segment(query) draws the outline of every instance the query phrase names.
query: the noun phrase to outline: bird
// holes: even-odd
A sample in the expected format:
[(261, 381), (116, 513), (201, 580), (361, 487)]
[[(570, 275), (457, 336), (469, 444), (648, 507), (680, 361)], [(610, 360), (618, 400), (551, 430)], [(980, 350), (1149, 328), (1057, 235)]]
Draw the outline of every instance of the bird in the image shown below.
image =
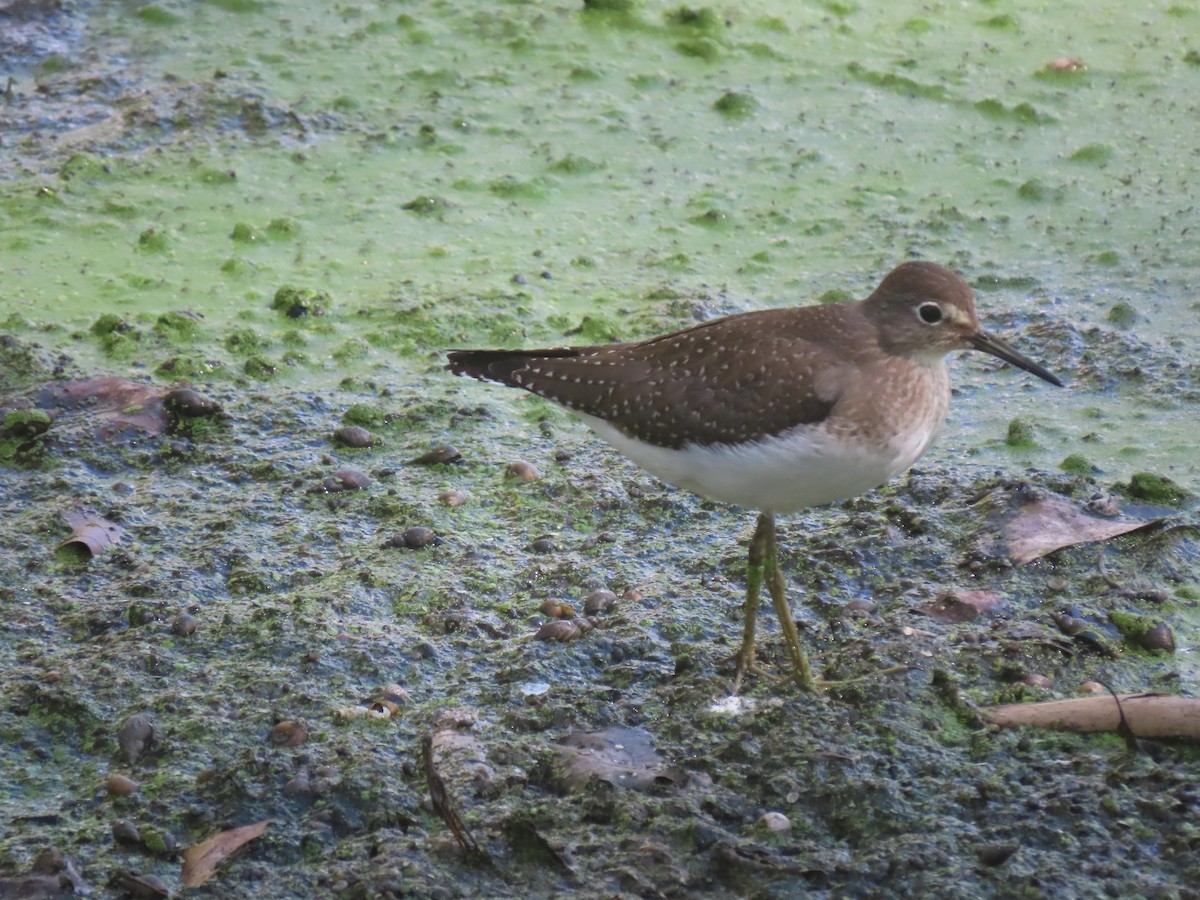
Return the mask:
[(907, 470), (933, 444), (947, 417), (951, 391), (946, 355), (957, 350), (974, 350), (989, 354), (1062, 388), (1062, 380), (980, 325), (972, 288), (954, 271), (931, 261), (909, 260), (892, 269), (865, 300), (760, 310), (708, 320), (667, 334), (635, 342), (536, 349), (457, 349), (448, 351), (446, 367), (453, 374), (528, 391), (570, 409), (604, 440), (657, 479), (711, 499), (759, 512), (748, 552), (742, 642), (736, 655), (735, 693), (748, 672), (759, 672), (755, 650), (756, 617), (762, 585), (767, 585), (800, 689), (811, 692), (819, 688), (798, 633), (778, 563), (776, 517), (863, 494)]

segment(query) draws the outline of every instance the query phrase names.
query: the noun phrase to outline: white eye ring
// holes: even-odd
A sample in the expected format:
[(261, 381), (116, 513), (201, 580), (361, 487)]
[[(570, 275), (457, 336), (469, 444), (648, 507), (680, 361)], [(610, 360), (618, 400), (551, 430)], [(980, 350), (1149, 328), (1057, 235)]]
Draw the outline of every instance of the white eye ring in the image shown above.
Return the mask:
[(927, 325), (936, 325), (941, 323), (945, 317), (942, 308), (938, 303), (931, 301), (927, 301), (920, 304), (916, 307), (916, 313), (921, 322)]

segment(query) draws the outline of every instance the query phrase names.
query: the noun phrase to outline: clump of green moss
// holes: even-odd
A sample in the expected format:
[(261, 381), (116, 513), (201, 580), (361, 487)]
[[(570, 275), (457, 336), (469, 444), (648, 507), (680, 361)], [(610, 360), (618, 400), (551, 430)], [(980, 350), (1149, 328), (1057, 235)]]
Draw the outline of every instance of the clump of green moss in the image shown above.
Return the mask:
[(383, 411), (376, 407), (366, 404), (354, 404), (343, 413), (342, 422), (348, 425), (357, 425), (365, 427), (377, 427), (386, 422), (387, 416)]
[(439, 197), (428, 195), (419, 195), (402, 204), (401, 208), (418, 216), (441, 216), (449, 207), (449, 202)]
[(682, 55), (710, 62), (715, 61), (721, 54), (720, 45), (713, 39), (703, 36), (682, 40), (675, 45), (676, 50)]
[(266, 230), (269, 235), (278, 239), (287, 239), (296, 237), (301, 232), (301, 227), (299, 223), (292, 219), (284, 217), (278, 217), (271, 220), (268, 224)]
[(713, 103), (713, 108), (721, 114), (731, 118), (742, 118), (752, 115), (758, 108), (759, 104), (753, 96), (747, 93), (735, 91), (727, 91)]
[(1008, 446), (1015, 448), (1026, 448), (1034, 446), (1034, 430), (1032, 424), (1022, 419), (1012, 419), (1008, 426), (1005, 441)]
[(1110, 145), (1102, 143), (1091, 143), (1078, 148), (1067, 157), (1068, 161), (1093, 164), (1103, 164), (1108, 162), (1114, 157), (1114, 150)]
[(1119, 301), (1112, 306), (1106, 314), (1106, 321), (1123, 328), (1128, 327), (1136, 321), (1137, 317), (1136, 309), (1129, 303), (1125, 301)]
[(722, 228), (728, 225), (730, 220), (730, 216), (726, 211), (715, 208), (711, 208), (696, 216), (690, 218), (690, 221), (694, 224), (710, 228)]
[(98, 336), (104, 336), (114, 332), (126, 330), (129, 326), (121, 317), (113, 313), (103, 313), (91, 326), (89, 331)]
[(307, 288), (298, 288), (285, 284), (277, 290), (271, 304), (273, 310), (285, 313), (290, 318), (299, 318), (305, 316), (323, 316), (331, 304), (330, 297), (327, 293)]
[(0, 424), (0, 439), (13, 439), (26, 440), (38, 437), (48, 431), (52, 422), (50, 415), (44, 410), (35, 408), (11, 410), (6, 413), (3, 420)]
[(709, 7), (694, 8), (685, 6), (681, 6), (665, 14), (665, 20), (669, 26), (686, 29), (695, 32), (714, 34), (719, 33), (724, 26), (723, 18)]
[(1071, 454), (1062, 460), (1060, 464), (1060, 468), (1067, 473), (1080, 476), (1089, 476), (1095, 473), (1095, 467), (1086, 457), (1081, 454)]
[(141, 232), (138, 238), (137, 247), (139, 250), (147, 252), (165, 252), (169, 247), (169, 241), (166, 233), (151, 227)]
[(230, 239), (238, 243), (251, 243), (258, 240), (258, 235), (254, 229), (249, 225), (245, 223), (236, 223), (230, 233)]
[(1157, 504), (1174, 506), (1179, 505), (1193, 498), (1193, 494), (1169, 478), (1148, 472), (1139, 472), (1132, 475), (1128, 485), (1122, 487), (1131, 498)]
[(562, 174), (573, 175), (587, 174), (603, 168), (602, 164), (593, 161), (585, 157), (569, 153), (567, 155), (551, 163), (549, 169), (554, 172)]
[(166, 338), (179, 341), (194, 341), (200, 331), (200, 318), (198, 314), (187, 311), (176, 310), (164, 313), (157, 318), (153, 330), (159, 335)]
[(243, 365), (243, 371), (249, 377), (258, 380), (267, 380), (274, 377), (277, 372), (277, 366), (268, 360), (260, 356), (255, 355), (248, 358)]
[(229, 352), (239, 354), (250, 354), (262, 349), (266, 342), (257, 332), (249, 327), (235, 329), (225, 337), (224, 344)]

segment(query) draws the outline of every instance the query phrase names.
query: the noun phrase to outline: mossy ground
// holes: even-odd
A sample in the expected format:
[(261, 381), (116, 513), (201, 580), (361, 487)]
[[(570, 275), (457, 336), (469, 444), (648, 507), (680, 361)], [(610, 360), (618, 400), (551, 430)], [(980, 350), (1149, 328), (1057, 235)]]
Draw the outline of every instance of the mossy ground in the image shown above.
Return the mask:
[[(54, 379), (104, 373), (168, 383), (185, 374), (226, 413), (155, 437), (128, 430), (101, 440), (84, 411), (5, 438), (0, 485), (0, 805), (10, 823), (0, 838), (0, 871), (25, 871), (41, 846), (58, 845), (97, 887), (122, 868), (179, 882), (162, 834), (187, 847), (222, 829), (271, 817), (275, 823), (205, 889), (217, 896), (796, 896), (1185, 896), (1200, 874), (1194, 749), (1165, 745), (1134, 755), (1118, 737), (989, 731), (974, 714), (980, 704), (1063, 695), (1096, 678), (1119, 690), (1194, 691), (1198, 544), (1190, 499), (1162, 529), (1061, 552), (1020, 568), (984, 551), (983, 492), (1016, 481), (1081, 500), (1154, 469), (1195, 493), (1196, 348), (1185, 221), (1195, 199), (1191, 150), (1176, 139), (1191, 103), (1183, 4), (1080, 18), (1077, 10), (872, 11), (845, 3), (755, 6), (736, 15), (645, 4), (419, 6), (382, 2), (358, 6), (161, 3), (128, 17), (99, 11), (70, 54), (19, 73), (10, 110), (31, 124), (5, 150), (0, 392), (17, 401)], [(440, 351), (451, 346), (588, 342), (649, 335), (705, 316), (836, 292), (858, 295), (909, 251), (947, 261), (973, 278), (988, 322), (1067, 377), (1071, 390), (1055, 393), (1014, 373), (960, 363), (951, 431), (914, 473), (883, 490), (782, 523), (782, 560), (817, 668), (843, 679), (902, 664), (910, 672), (806, 697), (786, 681), (753, 680), (739, 714), (713, 708), (730, 690), (750, 516), (667, 488), (629, 466), (553, 405), (448, 377)], [(687, 778), (646, 792), (562, 789), (553, 748), (566, 734), (616, 724), (642, 727)], [(445, 709), (471, 710), (491, 777), (447, 773), (456, 805), (494, 866), (466, 859), (429, 807), (419, 745)], [(575, 603), (600, 585), (629, 595), (579, 642), (533, 642), (545, 598)], [(118, 547), (90, 562), (56, 551), (73, 507), (89, 507), (126, 529)], [(1002, 610), (972, 623), (942, 624), (921, 611), (942, 589), (998, 591)], [(1180, 653), (1132, 650), (1109, 614), (1170, 623)], [(155, 723), (156, 745), (134, 764), (118, 751), (118, 725), (139, 711)], [(409, 697), (389, 721), (335, 716), (392, 684)], [(309, 492), (345, 466), (373, 479), (364, 492)], [(383, 544), (412, 525), (431, 526), (443, 540), (418, 551)], [(783, 672), (786, 658), (769, 613), (759, 642), (765, 664)], [(1049, 617), (1064, 609), (1097, 633), (1094, 644), (1069, 640)], [(380, 443), (355, 451), (331, 439), (345, 423), (370, 428)], [(284, 748), (267, 737), (281, 720), (303, 721), (308, 741)], [(449, 442), (462, 461), (430, 466), (405, 462)], [(107, 797), (102, 785), (116, 771), (141, 783), (133, 796)], [(136, 847), (113, 842), (118, 819), (156, 836)], [(787, 814), (789, 833), (757, 830), (764, 811)], [(544, 474), (528, 484), (504, 475), (518, 458)], [(1085, 67), (1050, 65), (1086, 39)], [(1033, 440), (1009, 447), (1005, 425), (1018, 417)], [(1116, 302), (1138, 312), (1127, 325), (1107, 321)], [(1054, 471), (1073, 453), (1092, 465)], [(313, 787), (284, 791), (303, 771)]]

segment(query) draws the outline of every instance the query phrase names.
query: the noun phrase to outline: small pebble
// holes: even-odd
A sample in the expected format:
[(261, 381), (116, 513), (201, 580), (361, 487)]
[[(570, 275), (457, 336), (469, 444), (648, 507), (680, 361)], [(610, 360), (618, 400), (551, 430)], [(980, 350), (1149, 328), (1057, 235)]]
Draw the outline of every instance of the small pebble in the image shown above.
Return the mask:
[(308, 493), (317, 493), (324, 492), (331, 493), (355, 490), (364, 490), (370, 486), (372, 480), (364, 473), (354, 469), (339, 469), (323, 480), (320, 485), (310, 488)]
[(449, 463), (459, 461), (462, 457), (460, 451), (452, 445), (440, 445), (408, 462), (414, 465), (433, 465)]
[(122, 896), (126, 896), (134, 900), (164, 900), (170, 896), (170, 891), (165, 882), (161, 879), (151, 874), (140, 874), (121, 869), (117, 869), (113, 874), (111, 884), (124, 892)]
[(1079, 684), (1077, 691), (1082, 694), (1098, 694), (1106, 691), (1105, 687), (1097, 682), (1093, 681), (1086, 681)]
[(108, 777), (105, 783), (106, 790), (110, 795), (117, 796), (126, 796), (136, 792), (139, 788), (138, 783), (132, 779), (120, 774), (115, 774)]
[(118, 820), (111, 825), (111, 832), (114, 840), (119, 844), (137, 846), (141, 844), (141, 839), (137, 828), (130, 822), (126, 820)]
[(557, 547), (556, 543), (551, 538), (545, 537), (534, 540), (530, 545), (532, 550), (537, 553), (549, 553), (555, 551)]
[(275, 746), (292, 747), (303, 745), (307, 740), (308, 734), (307, 730), (301, 723), (291, 720), (285, 720), (275, 725), (268, 734), (268, 741)]
[(1015, 843), (997, 843), (982, 846), (977, 851), (978, 860), (985, 865), (994, 867), (1003, 864), (1019, 849), (1019, 845)]
[(857, 598), (845, 604), (844, 611), (863, 615), (870, 615), (876, 610), (877, 606), (874, 602), (863, 598)]
[(510, 463), (506, 468), (506, 477), (514, 478), (526, 483), (535, 481), (541, 478), (541, 474), (539, 470), (530, 463), (521, 460)]
[(213, 401), (191, 388), (181, 387), (170, 391), (163, 396), (163, 407), (172, 415), (183, 418), (206, 417), (212, 417), (221, 411), (221, 407)]
[(287, 782), (283, 788), (284, 794), (290, 796), (305, 796), (311, 793), (311, 787), (309, 775), (307, 768), (301, 768), (294, 777)]
[(791, 827), (790, 821), (784, 814), (774, 811), (770, 811), (763, 814), (758, 821), (758, 825), (762, 828), (770, 832), (777, 833), (783, 833), (789, 831)]
[(585, 619), (557, 619), (544, 623), (534, 636), (535, 640), (565, 642), (579, 639), (594, 629), (596, 624), (593, 616)]
[(618, 601), (617, 596), (611, 591), (604, 589), (599, 589), (590, 593), (584, 601), (584, 614), (593, 615), (609, 611)]
[(556, 619), (567, 619), (574, 618), (575, 612), (573, 608), (568, 604), (557, 600), (547, 599), (541, 605), (539, 609), (543, 614)]
[(367, 429), (356, 425), (339, 427), (333, 434), (335, 442), (353, 448), (366, 448), (375, 443), (375, 438)]
[(1174, 637), (1170, 628), (1166, 624), (1160, 623), (1150, 627), (1138, 637), (1137, 642), (1143, 649), (1154, 651), (1174, 652), (1176, 648)]
[(438, 496), (438, 501), (451, 508), (456, 508), (465, 504), (466, 500), (466, 495), (461, 491), (450, 489), (441, 492)]
[(118, 742), (122, 753), (130, 764), (134, 764), (153, 743), (154, 737), (154, 727), (148, 716), (139, 713), (130, 716), (124, 720), (118, 729)]
[(1049, 688), (1053, 681), (1047, 676), (1037, 673), (1031, 673), (1022, 678), (1020, 683), (1031, 686), (1042, 688)]
[(413, 526), (398, 535), (391, 536), (385, 543), (386, 546), (408, 549), (421, 549), (442, 542), (433, 529), (423, 526)]
[(187, 612), (180, 612), (173, 621), (172, 626), (172, 631), (176, 634), (182, 636), (192, 635), (198, 628), (199, 620), (194, 616)]

